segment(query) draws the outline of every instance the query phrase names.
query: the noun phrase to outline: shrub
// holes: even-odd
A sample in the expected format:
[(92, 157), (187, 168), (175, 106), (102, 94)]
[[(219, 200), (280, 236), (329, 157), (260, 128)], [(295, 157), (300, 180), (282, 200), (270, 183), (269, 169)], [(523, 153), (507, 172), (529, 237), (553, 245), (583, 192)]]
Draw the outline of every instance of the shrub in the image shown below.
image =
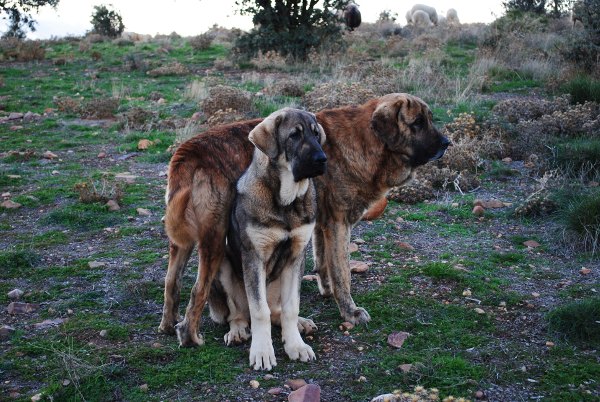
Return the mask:
[(99, 6), (94, 6), (94, 10), (91, 21), (93, 27), (93, 31), (98, 34), (107, 36), (111, 38), (119, 37), (123, 32), (125, 27), (122, 21), (121, 15), (117, 12), (113, 10), (109, 10), (104, 4)]
[(91, 99), (81, 105), (79, 112), (82, 117), (87, 118), (95, 119), (112, 118), (117, 110), (119, 105), (119, 99), (111, 97), (109, 98), (99, 97), (101, 98), (97, 98)]
[(148, 71), (147, 74), (153, 77), (164, 76), (181, 76), (189, 74), (190, 72), (188, 68), (179, 62), (175, 61), (165, 66), (159, 67), (155, 69)]
[(149, 65), (142, 54), (138, 53), (130, 53), (123, 56), (123, 66), (126, 71), (140, 71), (144, 72), (149, 69)]
[(214, 39), (213, 35), (209, 33), (206, 33), (192, 37), (188, 41), (189, 45), (196, 51), (201, 51), (209, 49)]
[(590, 178), (597, 176), (600, 171), (600, 139), (596, 138), (583, 138), (558, 144), (555, 152), (557, 165), (566, 171), (578, 174), (584, 173), (584, 175)]
[(600, 298), (596, 297), (591, 299), (574, 302), (558, 307), (548, 313), (547, 318), (549, 325), (549, 330), (560, 334), (569, 340), (578, 343), (587, 344), (591, 346), (595, 346), (600, 344)]
[(14, 60), (26, 62), (38, 60), (39, 61), (44, 60), (45, 56), (45, 50), (39, 41), (23, 40), (13, 37), (0, 39), (0, 54), (2, 55), (2, 59), (9, 60)]
[(79, 193), (79, 200), (83, 203), (105, 203), (112, 200), (119, 202), (123, 199), (123, 191), (121, 183), (111, 183), (105, 178), (103, 178), (99, 181), (89, 180), (75, 184), (74, 189)]
[(594, 191), (589, 193), (579, 195), (576, 199), (572, 199), (570, 203), (565, 207), (564, 216), (566, 227), (574, 233), (578, 235), (583, 242), (583, 246), (594, 253), (600, 239), (600, 191)]
[(338, 107), (346, 105), (356, 105), (363, 104), (377, 95), (371, 90), (358, 83), (341, 83), (329, 82), (318, 86), (304, 96), (302, 101), (306, 106), (308, 110), (317, 111), (322, 109)]
[(221, 85), (217, 85), (209, 90), (208, 97), (201, 102), (200, 106), (202, 110), (207, 116), (212, 116), (216, 111), (231, 109), (240, 112), (245, 112), (252, 109), (252, 95), (247, 91), (232, 87)]
[(564, 84), (563, 90), (571, 95), (571, 103), (584, 103), (587, 101), (600, 103), (600, 80), (592, 78), (588, 76), (579, 76)]

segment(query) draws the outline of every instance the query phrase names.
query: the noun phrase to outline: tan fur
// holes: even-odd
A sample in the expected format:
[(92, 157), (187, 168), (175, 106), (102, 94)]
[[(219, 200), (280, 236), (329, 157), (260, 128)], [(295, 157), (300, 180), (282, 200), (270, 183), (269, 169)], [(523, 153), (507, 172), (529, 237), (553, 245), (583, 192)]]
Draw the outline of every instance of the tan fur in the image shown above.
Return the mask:
[[(400, 185), (410, 178), (413, 168), (442, 155), (448, 143), (433, 125), (431, 111), (423, 101), (411, 95), (398, 93), (376, 98), (362, 105), (327, 110), (317, 113), (317, 119), (327, 136), (327, 141), (323, 147), (328, 159), (327, 173), (314, 179), (317, 195), (317, 220), (313, 236), (313, 247), (320, 291), (324, 295), (334, 295), (343, 319), (355, 323), (364, 323), (370, 319), (369, 314), (352, 301), (350, 289), (350, 273), (347, 248), (352, 227), (372, 204), (383, 197), (391, 187)], [(244, 138), (260, 121), (248, 121), (213, 129), (189, 141), (178, 149), (171, 162), (169, 177), (169, 191), (165, 223), (171, 244), (169, 266), (165, 281), (165, 303), (160, 330), (172, 334), (178, 307), (182, 262), (187, 260), (194, 244), (198, 243), (201, 258), (198, 278), (184, 319), (178, 326), (179, 340), (185, 346), (200, 344), (197, 332), (200, 315), (213, 279), (223, 258), (228, 215), (235, 192), (235, 181), (249, 164), (253, 145)]]

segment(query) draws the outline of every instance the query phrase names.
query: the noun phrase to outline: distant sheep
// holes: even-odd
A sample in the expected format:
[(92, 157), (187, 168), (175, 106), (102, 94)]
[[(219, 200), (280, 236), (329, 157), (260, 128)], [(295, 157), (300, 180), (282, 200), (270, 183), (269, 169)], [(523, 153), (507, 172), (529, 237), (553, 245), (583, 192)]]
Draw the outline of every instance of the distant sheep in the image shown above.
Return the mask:
[(415, 4), (410, 10), (412, 18), (412, 22), (416, 24), (415, 20), (414, 15), (416, 11), (421, 11), (425, 12), (428, 16), (429, 20), (434, 24), (437, 25), (438, 23), (438, 16), (435, 8), (433, 7), (422, 4)]
[(406, 13), (406, 18), (407, 24), (412, 24), (413, 20), (412, 22), (412, 11), (410, 10), (409, 9)]
[(345, 8), (343, 13), (343, 17), (346, 25), (349, 29), (351, 31), (360, 26), (361, 22), (361, 14), (359, 10), (357, 5), (353, 3), (349, 3)]
[(426, 27), (432, 26), (433, 24), (431, 20), (430, 19), (429, 14), (422, 10), (417, 10), (412, 13), (412, 21), (415, 26)]
[(446, 16), (446, 20), (449, 25), (460, 25), (460, 21), (456, 10), (452, 8), (451, 8), (447, 10)]

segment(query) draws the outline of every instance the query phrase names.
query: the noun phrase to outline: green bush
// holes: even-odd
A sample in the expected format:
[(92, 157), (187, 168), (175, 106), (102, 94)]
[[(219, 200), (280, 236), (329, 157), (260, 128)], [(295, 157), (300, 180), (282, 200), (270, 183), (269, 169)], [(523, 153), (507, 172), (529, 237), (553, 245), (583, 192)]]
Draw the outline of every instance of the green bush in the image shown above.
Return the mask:
[[(563, 91), (570, 94), (572, 103), (583, 103), (588, 101), (600, 103), (600, 80), (592, 78), (588, 76), (579, 76), (564, 84)], [(597, 56), (600, 57), (600, 51)]]
[(549, 330), (560, 334), (572, 342), (594, 345), (600, 345), (600, 298), (592, 298), (592, 299), (574, 302), (558, 307), (548, 313), (547, 317), (549, 324)]
[(592, 178), (600, 172), (600, 139), (594, 138), (582, 138), (557, 145), (555, 154), (557, 165), (569, 173), (580, 175), (584, 173), (587, 178)]
[(567, 204), (564, 213), (564, 218), (566, 226), (569, 230), (579, 235), (583, 241), (585, 247), (593, 252), (595, 251), (600, 239), (600, 191), (595, 191), (581, 194), (576, 197), (571, 197), (571, 202)]
[(107, 36), (113, 38), (119, 37), (123, 32), (125, 27), (122, 21), (121, 15), (117, 12), (113, 10), (109, 10), (104, 4), (99, 6), (94, 6), (94, 11), (92, 14), (91, 22), (93, 26), (93, 31), (98, 34)]

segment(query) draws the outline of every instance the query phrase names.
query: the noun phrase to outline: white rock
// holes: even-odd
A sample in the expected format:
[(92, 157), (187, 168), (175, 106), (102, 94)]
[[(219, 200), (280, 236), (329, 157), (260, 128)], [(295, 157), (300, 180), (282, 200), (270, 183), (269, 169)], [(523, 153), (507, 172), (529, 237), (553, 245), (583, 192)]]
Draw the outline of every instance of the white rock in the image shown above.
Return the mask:
[(9, 299), (14, 300), (18, 300), (24, 293), (22, 290), (18, 289), (13, 289), (12, 291), (8, 292), (8, 294), (7, 295)]

